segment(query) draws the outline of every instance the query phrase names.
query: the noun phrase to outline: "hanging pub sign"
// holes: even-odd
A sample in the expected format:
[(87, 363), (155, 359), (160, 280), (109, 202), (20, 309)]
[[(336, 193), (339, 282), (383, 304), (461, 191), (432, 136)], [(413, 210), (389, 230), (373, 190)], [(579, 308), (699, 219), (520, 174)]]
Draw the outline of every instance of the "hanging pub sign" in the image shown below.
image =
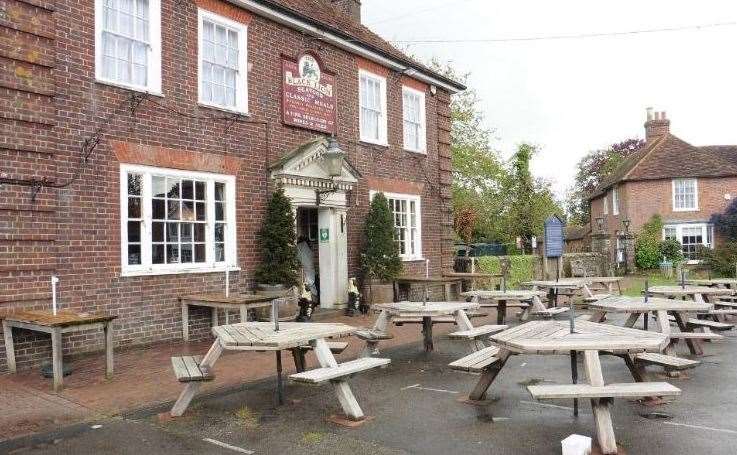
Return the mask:
[(282, 59), (283, 74), (282, 85), (282, 108), (284, 124), (295, 126), (325, 133), (336, 133), (335, 77), (322, 69), (320, 62), (315, 56), (309, 53), (304, 53), (295, 61), (286, 57)]

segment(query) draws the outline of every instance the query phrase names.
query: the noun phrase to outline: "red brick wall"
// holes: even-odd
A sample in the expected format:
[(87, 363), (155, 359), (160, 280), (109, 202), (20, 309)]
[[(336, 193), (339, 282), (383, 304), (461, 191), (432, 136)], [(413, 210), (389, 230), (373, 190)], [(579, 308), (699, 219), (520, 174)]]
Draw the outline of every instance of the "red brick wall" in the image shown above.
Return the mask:
[[(16, 308), (49, 308), (49, 277), (55, 273), (60, 277), (59, 296), (62, 307), (88, 311), (104, 311), (117, 315), (115, 342), (118, 347), (180, 338), (181, 323), (177, 297), (184, 292), (222, 290), (223, 274), (193, 274), (134, 277), (120, 277), (119, 163), (112, 144), (128, 143), (123, 149), (156, 150), (163, 158), (185, 161), (176, 167), (192, 167), (200, 153), (239, 159), (237, 181), (238, 261), (243, 270), (230, 279), (242, 291), (250, 287), (257, 260), (256, 235), (269, 191), (266, 167), (316, 133), (282, 125), (280, 108), (281, 54), (295, 56), (306, 49), (318, 53), (327, 70), (336, 74), (338, 138), (353, 164), (363, 176), (352, 196), (348, 214), (350, 275), (357, 275), (363, 220), (368, 207), (369, 179), (380, 179), (421, 189), (424, 256), (431, 260), (431, 274), (452, 267), (452, 240), (450, 206), (449, 94), (440, 89), (434, 97), (427, 92), (428, 156), (402, 151), (401, 74), (388, 71), (388, 148), (358, 142), (358, 58), (255, 15), (234, 11), (250, 21), (248, 35), (250, 124), (240, 121), (230, 126), (220, 120), (189, 118), (171, 113), (173, 109), (194, 116), (223, 116), (223, 112), (197, 105), (197, 6), (190, 2), (162, 0), (162, 96), (143, 100), (132, 114), (129, 91), (94, 81), (94, 1), (62, 0), (52, 2), (3, 0), (7, 12), (0, 20), (0, 61), (4, 69), (0, 84), (0, 171), (16, 178), (42, 177), (65, 183), (76, 173), (84, 140), (102, 130), (102, 139), (77, 181), (65, 189), (42, 189), (32, 203), (29, 188), (4, 185), (0, 190), (0, 311)], [(21, 369), (49, 358), (49, 339), (18, 330), (17, 360)], [(82, 333), (63, 338), (66, 354), (101, 348), (99, 334)], [(203, 337), (207, 332), (207, 320), (203, 311), (191, 330)], [(408, 264), (407, 272), (424, 272), (424, 264)], [(0, 372), (6, 368), (4, 346), (0, 343)], [(218, 5), (216, 0), (200, 0), (199, 5)]]

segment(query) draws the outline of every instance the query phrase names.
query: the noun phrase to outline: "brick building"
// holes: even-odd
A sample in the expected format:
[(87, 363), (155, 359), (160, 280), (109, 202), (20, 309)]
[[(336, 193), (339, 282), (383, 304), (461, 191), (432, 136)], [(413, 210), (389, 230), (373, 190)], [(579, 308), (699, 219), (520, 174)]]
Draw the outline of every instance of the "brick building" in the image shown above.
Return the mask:
[[(416, 63), (361, 25), (359, 0), (88, 0), (6, 0), (0, 3), (1, 108), (0, 160), (0, 310), (49, 308), (51, 275), (58, 275), (61, 307), (84, 311), (104, 311), (117, 315), (115, 344), (121, 346), (181, 338), (178, 296), (185, 292), (222, 290), (225, 267), (230, 268), (233, 289), (250, 290), (258, 251), (255, 239), (269, 194), (278, 185), (284, 186), (295, 207), (300, 234), (312, 237), (321, 234), (318, 251), (324, 306), (340, 306), (345, 300), (347, 276), (357, 276), (363, 221), (372, 193), (387, 192), (396, 215), (398, 238), (407, 272), (424, 272), (426, 258), (433, 274), (452, 267), (450, 192), (450, 95), (465, 87)], [(49, 339), (21, 331), (15, 333), (19, 369), (49, 358)], [(81, 333), (63, 338), (65, 354), (99, 347), (98, 334)], [(331, 173), (326, 156), (334, 149), (331, 134), (347, 156), (341, 167)], [(191, 330), (205, 336), (207, 324), (204, 311)], [(6, 369), (4, 345), (0, 343), (0, 372)]]
[[(613, 240), (612, 259), (620, 263), (624, 261), (624, 220), (630, 220), (630, 232), (634, 234), (657, 213), (664, 221), (663, 238), (674, 238), (681, 242), (685, 256), (692, 261), (697, 261), (697, 251), (702, 246), (713, 247), (718, 240), (714, 235), (714, 227), (710, 222), (712, 215), (723, 212), (737, 196), (737, 146), (694, 146), (670, 133), (670, 121), (664, 112), (653, 112), (649, 109), (645, 125), (646, 143), (642, 148), (624, 162), (590, 197), (592, 226), (592, 232), (598, 233), (597, 218), (603, 222), (603, 231), (609, 234)], [(631, 253), (628, 257), (630, 263), (634, 259)]]

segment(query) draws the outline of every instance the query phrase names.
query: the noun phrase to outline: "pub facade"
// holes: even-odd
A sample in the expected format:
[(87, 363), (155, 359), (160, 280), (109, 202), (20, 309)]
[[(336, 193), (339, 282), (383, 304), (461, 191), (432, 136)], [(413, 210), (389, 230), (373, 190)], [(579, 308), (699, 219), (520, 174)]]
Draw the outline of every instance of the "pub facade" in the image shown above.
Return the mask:
[[(0, 44), (3, 66), (0, 129), (0, 313), (17, 309), (48, 309), (51, 298), (50, 277), (57, 276), (60, 308), (116, 314), (115, 346), (127, 346), (182, 338), (178, 296), (193, 292), (222, 291), (226, 269), (233, 290), (245, 292), (253, 288), (259, 250), (256, 238), (268, 198), (277, 186), (284, 188), (294, 207), (299, 235), (314, 244), (323, 308), (339, 307), (346, 303), (348, 278), (358, 276), (363, 222), (372, 195), (380, 191), (388, 196), (396, 219), (397, 241), (407, 273), (439, 274), (452, 268), (450, 96), (465, 87), (409, 59), (360, 23), (360, 2), (352, 0), (302, 2), (297, 0), (89, 0), (7, 0), (0, 24), (5, 44)], [(49, 339), (22, 331), (15, 334), (18, 369), (34, 366), (50, 355)], [(65, 354), (100, 348), (100, 334), (81, 332), (64, 336)], [(209, 319), (205, 312), (190, 315), (192, 335), (206, 336)], [(345, 157), (337, 166), (329, 158), (338, 148)], [(7, 370), (3, 345), (0, 340), (0, 373)]]

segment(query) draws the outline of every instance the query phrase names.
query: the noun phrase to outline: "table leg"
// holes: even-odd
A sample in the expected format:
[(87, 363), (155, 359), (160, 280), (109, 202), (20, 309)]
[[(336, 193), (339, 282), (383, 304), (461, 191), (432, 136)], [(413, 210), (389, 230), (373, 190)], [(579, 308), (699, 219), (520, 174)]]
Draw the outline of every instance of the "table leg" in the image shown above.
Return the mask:
[(447, 302), (451, 301), (451, 284), (449, 283), (445, 283), (444, 288), (445, 297), (445, 301)]
[(248, 315), (248, 309), (246, 305), (241, 305), (240, 308), (240, 321), (241, 323), (246, 322), (249, 320)]
[(276, 401), (276, 405), (280, 406), (284, 404), (284, 396), (282, 376), (282, 364), (281, 351), (277, 350), (275, 353), (276, 360), (277, 380)]
[(186, 302), (182, 302), (181, 305), (182, 327), (183, 341), (188, 343), (189, 339), (189, 313), (188, 309), (189, 307)]
[(295, 365), (295, 368), (298, 374), (305, 371), (305, 359), (304, 350), (297, 348), (292, 348), (291, 351)]
[(497, 324), (499, 325), (503, 325), (505, 321), (506, 317), (507, 307), (507, 301), (505, 300), (500, 300), (498, 301), (497, 312)]
[(3, 320), (2, 323), (4, 338), (6, 354), (7, 363), (8, 369), (10, 373), (16, 373), (16, 365), (14, 347), (14, 342), (12, 332), (12, 327), (6, 322), (8, 321)]
[[(573, 385), (578, 383), (578, 370), (577, 355), (577, 351), (573, 350), (570, 353), (571, 369), (572, 381)], [(577, 417), (579, 413), (578, 399), (576, 397), (574, 400), (574, 416)]]
[[(687, 339), (686, 342), (689, 349), (692, 354), (702, 356), (704, 353), (700, 343), (696, 340), (691, 340)], [(682, 332), (692, 332), (693, 330), (688, 327), (682, 316), (679, 312), (674, 311), (673, 314), (676, 322)], [(666, 315), (666, 324), (669, 324), (669, 322)], [(658, 319), (660, 319), (660, 311), (658, 314)]]
[(423, 341), (425, 352), (432, 352), (434, 349), (433, 341), (432, 326), (433, 326), (431, 317), (423, 317), (422, 324)]
[(489, 369), (482, 373), (477, 383), (468, 398), (473, 401), (483, 401), (486, 397), (489, 388), (503, 368), (506, 362), (512, 353), (501, 348), (497, 356), (499, 360), (490, 366)]
[[(337, 397), (346, 416), (353, 420), (362, 420), (364, 416), (363, 412), (354, 395), (351, 390), (347, 381), (337, 381), (333, 383)], [(331, 367), (337, 367), (338, 363), (333, 355), (324, 339), (318, 339), (311, 342), (314, 348), (315, 353), (320, 366), (324, 368)]]
[[(617, 446), (610, 411), (611, 399), (607, 398), (601, 399), (592, 399), (591, 402), (596, 426), (598, 443), (601, 449), (604, 454), (617, 454)], [(585, 366), (589, 382), (593, 386), (604, 386), (604, 382), (602, 372), (598, 351), (584, 351)]]
[[(455, 321), (457, 327), (459, 331), (465, 331), (473, 329), (473, 326), (465, 311), (459, 310), (453, 314)], [(474, 351), (477, 351), (486, 347), (486, 344), (480, 340), (474, 339), (469, 341), (471, 349)]]
[(640, 313), (631, 313), (625, 323), (625, 327), (629, 328), (633, 328), (640, 316)]
[(106, 363), (106, 378), (111, 379), (113, 375), (114, 369), (114, 343), (112, 322), (107, 322), (104, 326), (105, 343)]
[(585, 297), (589, 298), (593, 298), (594, 296), (593, 292), (592, 292), (588, 286), (589, 285), (584, 284), (582, 289)]
[[(198, 391), (202, 383), (200, 382), (189, 382), (179, 396), (170, 412), (170, 416), (177, 417), (183, 415), (192, 400)], [(200, 368), (206, 370), (212, 368), (222, 353), (224, 349), (217, 338), (205, 356), (200, 363)]]
[(62, 338), (62, 334), (60, 329), (53, 329), (51, 333), (52, 355), (53, 385), (53, 390), (60, 393), (63, 388), (63, 371)]
[(211, 323), (212, 327), (215, 327), (219, 325), (218, 313), (218, 309), (214, 306), (211, 310)]
[(592, 315), (590, 321), (599, 323), (604, 321), (605, 319), (606, 313), (602, 311), (595, 311)]

